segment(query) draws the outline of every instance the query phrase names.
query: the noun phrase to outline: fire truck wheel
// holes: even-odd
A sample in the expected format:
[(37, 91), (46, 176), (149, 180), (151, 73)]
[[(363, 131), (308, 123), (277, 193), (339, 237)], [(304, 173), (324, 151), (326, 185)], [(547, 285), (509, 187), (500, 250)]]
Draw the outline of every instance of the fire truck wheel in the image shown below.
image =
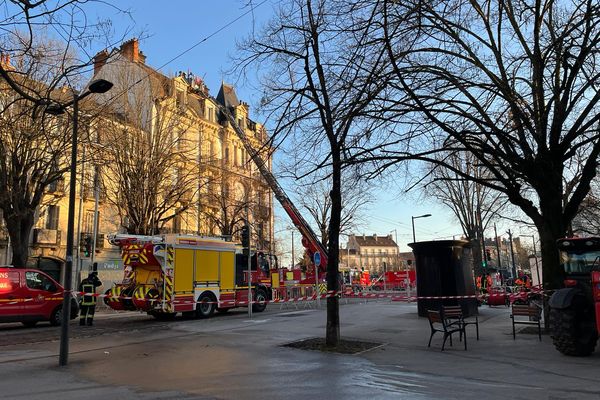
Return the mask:
[(267, 303), (267, 296), (264, 290), (263, 289), (259, 289), (255, 292), (254, 297), (253, 301), (255, 302), (252, 306), (252, 311), (255, 312), (262, 312), (266, 309)]
[(593, 317), (587, 315), (583, 312), (577, 312), (576, 308), (572, 306), (566, 309), (556, 309), (552, 308), (550, 311), (550, 320), (553, 336), (552, 334), (553, 343), (556, 349), (563, 354), (571, 356), (588, 356), (594, 351), (598, 336), (595, 330)]
[(199, 298), (196, 307), (196, 314), (198, 318), (208, 318), (212, 316), (216, 308), (216, 300), (212, 294), (213, 293), (203, 293)]

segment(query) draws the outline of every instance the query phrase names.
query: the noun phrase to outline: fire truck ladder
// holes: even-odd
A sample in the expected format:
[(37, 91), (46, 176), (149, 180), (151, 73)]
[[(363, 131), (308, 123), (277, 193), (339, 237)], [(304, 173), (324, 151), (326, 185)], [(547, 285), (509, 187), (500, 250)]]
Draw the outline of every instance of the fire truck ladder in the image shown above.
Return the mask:
[(245, 133), (237, 124), (232, 114), (227, 108), (222, 106), (222, 111), (242, 142), (245, 148), (258, 168), (261, 174), (268, 184), (279, 202), (303, 237), (303, 246), (309, 250), (312, 260), (312, 256), (317, 250), (320, 253), (322, 270), (326, 270), (327, 260), (328, 258), (326, 249), (292, 202), (266, 165), (257, 150), (253, 147)]

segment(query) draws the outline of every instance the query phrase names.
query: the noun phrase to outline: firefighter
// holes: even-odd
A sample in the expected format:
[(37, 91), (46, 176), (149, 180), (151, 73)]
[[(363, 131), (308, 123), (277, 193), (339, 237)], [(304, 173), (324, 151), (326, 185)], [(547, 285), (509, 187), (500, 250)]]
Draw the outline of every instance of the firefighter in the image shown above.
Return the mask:
[(95, 262), (93, 271), (89, 273), (88, 277), (82, 280), (79, 286), (79, 291), (84, 293), (82, 296), (80, 306), (80, 326), (93, 326), (93, 318), (95, 311), (96, 303), (97, 299), (94, 295), (97, 287), (101, 286), (102, 284), (98, 277), (98, 273), (96, 269), (96, 264)]

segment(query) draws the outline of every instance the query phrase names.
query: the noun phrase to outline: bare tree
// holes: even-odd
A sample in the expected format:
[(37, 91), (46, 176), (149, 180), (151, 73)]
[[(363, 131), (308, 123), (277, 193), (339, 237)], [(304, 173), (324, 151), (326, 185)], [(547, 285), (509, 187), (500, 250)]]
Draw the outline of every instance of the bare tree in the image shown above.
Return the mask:
[[(295, 191), (299, 206), (307, 211), (321, 236), (321, 242), (327, 246), (328, 242), (328, 230), (332, 204), (329, 194), (329, 189), (331, 185), (325, 180), (319, 180), (313, 183), (302, 185), (298, 184)], [(340, 234), (347, 234), (358, 228), (364, 220), (364, 216), (361, 212), (372, 203), (373, 197), (368, 189), (361, 182), (354, 180), (343, 181), (342, 196), (342, 205), (340, 225)]]
[(202, 197), (206, 205), (201, 212), (210, 225), (215, 227), (218, 231), (217, 233), (224, 236), (233, 236), (239, 233), (246, 220), (246, 209), (252, 210), (254, 203), (249, 198), (248, 189), (239, 192), (232, 185), (235, 181), (232, 174), (221, 169), (220, 176), (213, 177), (210, 185), (213, 189), (207, 191)]
[[(403, 112), (415, 122), (411, 128), (427, 137), (436, 137), (446, 148), (460, 153), (469, 151), (489, 173), (485, 178), (473, 178), (449, 164), (424, 154), (419, 158), (442, 165), (460, 176), (501, 192), (533, 221), (540, 235), (545, 285), (548, 289), (561, 287), (563, 274), (557, 256), (556, 239), (566, 234), (570, 223), (590, 189), (590, 182), (596, 174), (600, 143), (600, 90), (600, 65), (597, 57), (600, 44), (600, 6), (593, 0), (565, 2), (550, 0), (410, 1), (384, 2), (382, 9), (386, 44), (398, 87), (411, 98), (402, 102)], [(409, 52), (403, 44), (406, 33), (416, 37)], [(582, 162), (575, 170), (574, 157)]]
[[(48, 57), (40, 51), (40, 43), (48, 42), (52, 38), (60, 42), (58, 47), (48, 49), (55, 57), (54, 62), (48, 64), (51, 68), (36, 68), (37, 76), (31, 76), (32, 71), (24, 68), (13, 68), (5, 63), (0, 63), (0, 78), (20, 97), (29, 101), (35, 107), (42, 107), (55, 101), (52, 97), (52, 92), (65, 85), (75, 88), (82, 79), (82, 73), (91, 63), (91, 59), (86, 52), (86, 47), (97, 41), (101, 41), (111, 46), (110, 21), (106, 19), (98, 19), (93, 22), (86, 16), (86, 3), (96, 2), (123, 12), (108, 2), (91, 0), (40, 0), (36, 1), (22, 0), (0, 1), (3, 16), (1, 24), (3, 34), (0, 40), (0, 54), (22, 60)], [(43, 82), (44, 85), (31, 85), (32, 81)], [(83, 59), (73, 58), (74, 53), (77, 57), (83, 53)], [(42, 78), (39, 71), (45, 71)], [(59, 57), (56, 53), (63, 53)]]
[[(277, 17), (269, 23), (259, 37), (252, 38), (240, 46), (240, 70), (254, 72), (257, 64), (264, 68), (262, 110), (276, 121), (272, 132), (275, 139), (306, 150), (301, 154), (297, 154), (298, 176), (307, 176), (321, 169), (320, 176), (327, 176), (331, 185), (329, 192), (331, 207), (328, 226), (327, 267), (327, 290), (338, 290), (339, 233), (342, 222), (344, 169), (360, 162), (361, 157), (378, 151), (385, 142), (377, 135), (389, 121), (371, 117), (382, 114), (385, 98), (387, 63), (383, 47), (369, 46), (373, 38), (372, 28), (375, 24), (373, 2), (354, 2), (315, 0), (290, 0), (280, 4)], [(335, 346), (339, 341), (339, 305), (337, 297), (329, 297), (327, 303), (326, 345)]]
[[(84, 0), (41, 0), (33, 2), (25, 0), (0, 1), (2, 36), (0, 40), (0, 126), (0, 207), (9, 235), (12, 248), (12, 263), (18, 267), (24, 267), (28, 256), (29, 240), (37, 209), (45, 201), (44, 192), (48, 186), (56, 183), (68, 169), (63, 157), (71, 151), (68, 115), (61, 120), (49, 118), (43, 111), (51, 103), (65, 103), (72, 100), (72, 92), (80, 86), (90, 59), (84, 56), (84, 62), (78, 58), (84, 47), (97, 39), (109, 39), (104, 34), (107, 20), (91, 24), (85, 19)], [(89, 111), (89, 107), (82, 103), (80, 108)], [(65, 87), (71, 88), (67, 92), (63, 91)]]
[[(105, 189), (108, 202), (114, 206), (120, 216), (122, 225), (128, 233), (149, 235), (159, 233), (165, 224), (195, 205), (193, 200), (199, 189), (196, 150), (190, 137), (189, 132), (193, 119), (178, 110), (173, 97), (164, 97), (165, 88), (161, 79), (150, 77), (147, 86), (139, 85), (131, 88), (116, 99), (112, 105), (118, 112), (113, 113), (102, 121), (100, 143), (97, 147), (98, 162), (103, 164)], [(119, 72), (124, 75), (119, 81), (130, 82), (129, 75), (130, 71), (124, 68)]]
[[(70, 127), (64, 120), (52, 117), (44, 113), (37, 103), (21, 96), (7, 81), (1, 81), (0, 86), (0, 207), (11, 242), (12, 258), (11, 263), (17, 267), (25, 267), (29, 252), (29, 241), (37, 210), (47, 199), (44, 195), (50, 185), (55, 184), (69, 168), (68, 161), (65, 156), (70, 150)], [(43, 93), (48, 91), (47, 82), (59, 73), (68, 61), (65, 55), (64, 47), (59, 43), (53, 41), (37, 42), (35, 48), (28, 53), (12, 59), (7, 55), (2, 55), (0, 65), (11, 74), (14, 84), (33, 93)], [(53, 91), (52, 95), (54, 99), (59, 99), (66, 94), (61, 91)]]
[[(482, 262), (484, 258), (483, 251), (484, 232), (488, 225), (501, 210), (505, 206), (506, 202), (501, 193), (470, 179), (465, 178), (452, 170), (443, 168), (438, 165), (431, 165), (429, 174), (432, 178), (425, 187), (425, 193), (435, 198), (450, 209), (461, 225), (464, 235), (471, 243), (474, 264), (474, 271), (477, 276), (483, 275)], [(475, 179), (485, 179), (487, 171), (479, 167), (475, 158), (470, 154), (461, 154), (453, 153), (448, 155), (444, 162), (450, 164), (454, 168)]]

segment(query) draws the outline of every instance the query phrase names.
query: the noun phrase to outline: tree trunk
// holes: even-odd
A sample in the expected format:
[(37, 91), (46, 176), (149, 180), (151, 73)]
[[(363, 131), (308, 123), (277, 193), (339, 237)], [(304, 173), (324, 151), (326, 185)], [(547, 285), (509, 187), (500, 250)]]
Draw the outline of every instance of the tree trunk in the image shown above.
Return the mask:
[(481, 276), (486, 272), (482, 264), (482, 257), (481, 240), (477, 238), (472, 238), (474, 239), (470, 239), (472, 256), (473, 260), (473, 271), (475, 277)]
[(12, 257), (11, 264), (18, 268), (25, 268), (29, 255), (29, 244), (31, 232), (33, 227), (34, 217), (33, 213), (28, 212), (24, 215), (8, 215), (6, 218), (6, 223), (11, 242)]
[[(337, 292), (339, 289), (338, 269), (339, 251), (339, 232), (341, 221), (342, 202), (341, 195), (341, 170), (339, 162), (339, 152), (332, 151), (333, 156), (332, 187), (330, 194), (332, 203), (329, 227), (327, 278), (327, 290)], [(339, 300), (338, 295), (327, 298), (327, 311), (326, 346), (337, 346), (340, 339)]]

